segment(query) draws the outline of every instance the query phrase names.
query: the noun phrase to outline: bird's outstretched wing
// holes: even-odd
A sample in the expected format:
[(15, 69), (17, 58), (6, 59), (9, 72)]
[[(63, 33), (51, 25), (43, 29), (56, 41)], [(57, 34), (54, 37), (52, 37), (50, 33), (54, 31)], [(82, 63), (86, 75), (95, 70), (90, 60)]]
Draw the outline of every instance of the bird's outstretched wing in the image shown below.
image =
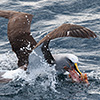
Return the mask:
[(7, 31), (8, 36), (12, 49), (16, 54), (18, 59), (18, 65), (19, 67), (24, 65), (27, 64), (28, 64), (28, 59), (29, 55), (32, 51), (33, 47), (37, 44), (35, 40), (32, 36), (30, 30), (31, 23), (33, 16), (32, 14), (21, 12), (14, 11), (0, 10), (0, 17), (3, 17), (9, 19)]
[(38, 42), (34, 49), (37, 47), (45, 41), (49, 41), (49, 40), (61, 37), (71, 37), (84, 38), (88, 38), (92, 37), (93, 38), (97, 37), (95, 33), (92, 31), (91, 30), (79, 25), (69, 24), (64, 24), (54, 30), (48, 34), (42, 39), (39, 41), (39, 44)]

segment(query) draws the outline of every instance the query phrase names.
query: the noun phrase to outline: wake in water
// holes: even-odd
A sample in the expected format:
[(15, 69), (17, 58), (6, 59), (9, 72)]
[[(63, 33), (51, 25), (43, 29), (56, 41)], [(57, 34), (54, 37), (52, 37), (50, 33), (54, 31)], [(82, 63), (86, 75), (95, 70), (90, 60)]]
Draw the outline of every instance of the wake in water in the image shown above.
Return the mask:
[[(4, 95), (15, 94), (19, 92), (23, 87), (24, 86), (26, 85), (24, 84), (28, 84), (33, 86), (38, 82), (39, 85), (43, 87), (44, 87), (45, 91), (46, 90), (48, 86), (49, 87), (53, 90), (56, 91), (55, 89), (56, 79), (56, 73), (55, 66), (50, 67), (42, 58), (42, 56), (39, 56), (34, 50), (31, 55), (31, 62), (30, 60), (31, 66), (29, 63), (29, 68), (26, 73), (24, 70), (24, 74), (21, 70), (19, 74), (18, 71), (15, 70), (9, 71), (11, 70), (7, 71), (9, 70), (0, 70), (0, 72), (7, 72), (5, 76), (5, 77), (8, 76), (12, 78), (12, 76), (10, 76), (8, 75), (12, 72), (13, 78), (14, 79), (9, 82), (10, 83), (2, 84), (5, 86), (1, 87), (2, 92), (4, 89), (5, 91), (4, 93), (0, 93), (0, 95)], [(14, 85), (17, 84), (15, 85), (20, 84), (21, 87), (17, 86), (19, 87), (17, 87)], [(15, 73), (14, 73), (15, 71), (17, 72)], [(10, 90), (9, 92), (7, 91)], [(14, 74), (13, 76), (13, 72)], [(17, 91), (14, 91), (15, 90)]]
[[(64, 84), (68, 85), (70, 82), (70, 85), (74, 84), (73, 85), (74, 88), (75, 84), (79, 86), (83, 84), (78, 84), (74, 83), (76, 84), (72, 83), (72, 82), (68, 77), (68, 72), (67, 75), (63, 76), (63, 75), (61, 76), (60, 74), (60, 77), (56, 75), (57, 71), (55, 70), (55, 66), (52, 66), (50, 67), (43, 58), (41, 52), (40, 53), (38, 48), (36, 51), (38, 52), (33, 51), (31, 55), (30, 56), (30, 62), (29, 67), (26, 73), (22, 74), (24, 73), (21, 73), (15, 77), (14, 78), (11, 82), (4, 84), (1, 85), (0, 91), (3, 91), (0, 94), (1, 95), (14, 95), (18, 93), (23, 90), (23, 87), (24, 89), (27, 85), (30, 86), (31, 86), (35, 88), (36, 86), (36, 88), (39, 87), (41, 88), (41, 86), (43, 90), (46, 91), (48, 90), (48, 88), (55, 92), (59, 93), (59, 89), (58, 91), (57, 88), (60, 84)], [(93, 80), (96, 73), (92, 72), (89, 74), (88, 74), (90, 82), (92, 78)], [(36, 53), (39, 52), (39, 54)]]

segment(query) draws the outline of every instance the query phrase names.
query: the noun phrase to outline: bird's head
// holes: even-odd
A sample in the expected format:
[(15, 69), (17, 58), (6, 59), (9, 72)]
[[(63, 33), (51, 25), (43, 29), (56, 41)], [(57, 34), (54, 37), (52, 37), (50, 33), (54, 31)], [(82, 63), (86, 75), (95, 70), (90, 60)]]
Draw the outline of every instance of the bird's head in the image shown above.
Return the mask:
[(64, 69), (70, 73), (69, 76), (73, 81), (77, 82), (81, 83), (79, 82), (84, 82), (89, 84), (89, 83), (87, 79), (87, 74), (81, 74), (83, 73), (79, 70), (78, 66), (77, 62), (78, 64), (78, 57), (72, 54), (68, 54), (66, 58), (66, 62), (68, 63), (68, 66), (65, 66)]

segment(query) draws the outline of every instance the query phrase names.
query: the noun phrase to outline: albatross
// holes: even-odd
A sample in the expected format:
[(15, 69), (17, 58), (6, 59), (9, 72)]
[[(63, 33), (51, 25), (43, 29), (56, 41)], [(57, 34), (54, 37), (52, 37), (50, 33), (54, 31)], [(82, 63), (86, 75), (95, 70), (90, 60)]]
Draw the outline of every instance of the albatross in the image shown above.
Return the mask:
[[(44, 38), (37, 43), (33, 37), (32, 36), (30, 30), (31, 23), (33, 15), (28, 13), (14, 11), (10, 11), (0, 10), (0, 17), (3, 17), (9, 19), (8, 24), (8, 31), (7, 29), (8, 38), (10, 42), (12, 49), (15, 53), (18, 59), (18, 64), (17, 62), (18, 67), (17, 69), (9, 71), (3, 72), (0, 73), (0, 82), (8, 82), (14, 78), (16, 76), (21, 73), (25, 72), (27, 68), (29, 61), (29, 56), (33, 49), (37, 48), (40, 44), (43, 44), (41, 48), (42, 51), (45, 59), (46, 59), (47, 63), (52, 65), (56, 64), (56, 69), (59, 71), (63, 72), (64, 70), (68, 71), (73, 79), (73, 80), (77, 79), (78, 81), (78, 76), (76, 72), (76, 71), (80, 74), (81, 74), (80, 70), (79, 70), (77, 65), (78, 61), (78, 57), (72, 54), (56, 54), (58, 55), (51, 54), (50, 50), (49, 49), (49, 44), (50, 40), (57, 38), (64, 37), (70, 37), (87, 38), (93, 38), (97, 37), (95, 33), (92, 31), (91, 30), (79, 25), (68, 24), (64, 24), (59, 27), (55, 29), (44, 37)], [(74, 76), (76, 75), (77, 77)], [(73, 74), (75, 75), (72, 75)]]
[(34, 48), (34, 49), (38, 47), (39, 45), (44, 44), (41, 46), (41, 50), (44, 56), (44, 57), (48, 64), (54, 65), (54, 64), (56, 65), (55, 68), (58, 72), (59, 73), (65, 73), (63, 72), (68, 71), (70, 74), (69, 75), (71, 79), (75, 82), (79, 82), (77, 83), (83, 82), (89, 84), (87, 78), (87, 74), (81, 74), (83, 73), (79, 70), (78, 66), (77, 62), (78, 64), (78, 57), (73, 54), (63, 53), (65, 54), (60, 53), (62, 54), (51, 54), (49, 47), (49, 44), (52, 39), (63, 37), (70, 37), (85, 38), (95, 38), (97, 37), (95, 33), (89, 29), (79, 25), (69, 24), (64, 24), (54, 30), (48, 34), (42, 39), (38, 42)]

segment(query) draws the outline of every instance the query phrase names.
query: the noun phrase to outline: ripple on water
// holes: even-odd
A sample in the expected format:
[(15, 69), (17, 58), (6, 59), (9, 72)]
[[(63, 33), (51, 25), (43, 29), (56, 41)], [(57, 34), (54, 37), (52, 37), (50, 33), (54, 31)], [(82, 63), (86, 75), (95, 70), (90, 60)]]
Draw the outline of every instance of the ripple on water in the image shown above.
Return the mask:
[[(36, 41), (38, 41), (44, 37), (44, 35), (45, 35), (57, 27), (64, 23), (71, 23), (85, 26), (96, 32), (96, 33), (98, 37), (95, 39), (87, 39), (65, 38), (61, 38), (52, 42), (52, 45), (50, 44), (51, 49), (52, 53), (70, 53), (74, 54), (79, 57), (79, 69), (83, 72), (87, 73), (87, 74), (89, 78), (90, 86), (88, 87), (83, 84), (79, 84), (73, 83), (65, 78), (64, 80), (62, 79), (58, 80), (58, 77), (54, 74), (56, 73), (54, 69), (50, 68), (49, 68), (48, 64), (46, 64), (39, 50), (36, 50), (32, 55), (34, 56), (30, 56), (30, 62), (28, 72), (28, 76), (25, 80), (24, 78), (20, 79), (16, 79), (6, 84), (0, 84), (0, 99), (3, 100), (57, 100), (99, 100), (100, 98), (100, 74), (99, 70), (100, 60), (100, 37), (99, 33), (100, 33), (99, 23), (100, 19), (100, 15), (99, 11), (100, 1), (98, 0), (69, 0), (32, 0), (27, 1), (25, 0), (8, 0), (4, 0), (0, 1), (0, 8), (6, 10), (13, 10), (26, 12), (31, 13), (34, 15), (31, 27), (31, 29), (33, 37), (35, 37)], [(8, 43), (6, 31), (7, 25), (8, 20), (6, 20), (2, 18), (1, 20), (0, 18), (0, 32), (1, 30), (0, 39), (0, 69), (12, 69), (17, 68), (17, 58), (15, 58), (15, 56), (11, 51), (11, 48), (9, 43)], [(7, 51), (10, 51), (10, 52), (7, 53)]]

